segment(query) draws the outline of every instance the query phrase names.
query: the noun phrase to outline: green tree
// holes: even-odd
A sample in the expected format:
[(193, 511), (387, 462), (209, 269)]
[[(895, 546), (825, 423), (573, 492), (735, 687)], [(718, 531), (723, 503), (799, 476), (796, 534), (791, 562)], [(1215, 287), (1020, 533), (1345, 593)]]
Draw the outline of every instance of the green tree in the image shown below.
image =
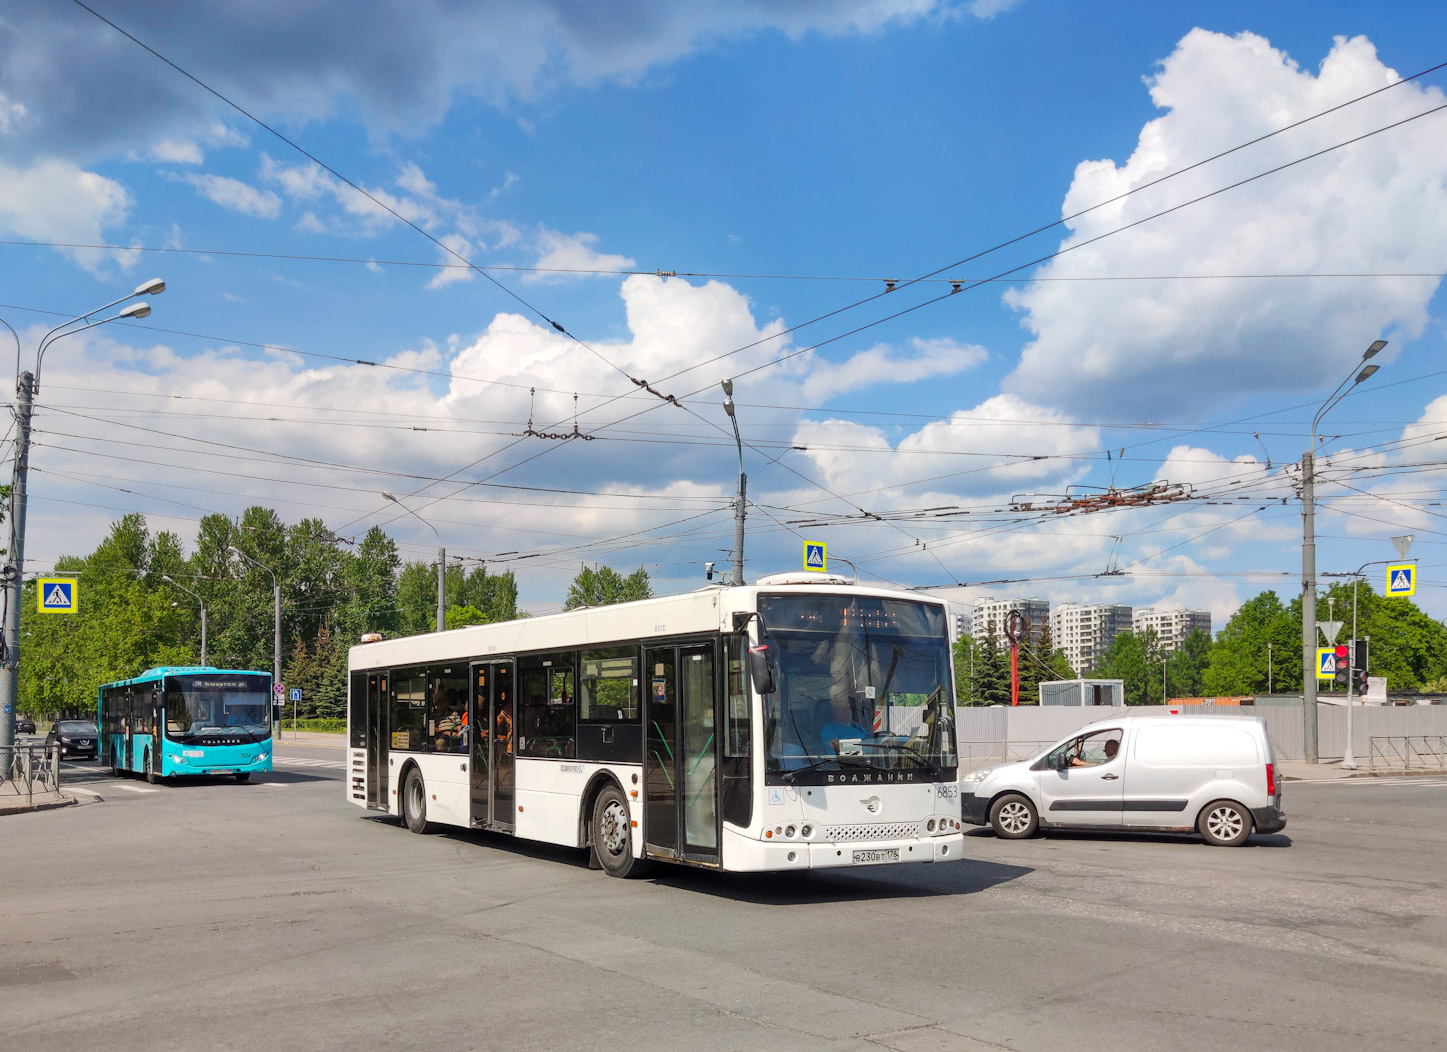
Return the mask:
[(1300, 600), (1289, 607), (1283, 605), (1274, 591), (1267, 590), (1247, 601), (1232, 615), (1210, 649), (1202, 677), (1202, 692), (1208, 696), (1236, 696), (1300, 690), (1302, 681)]
[(1097, 663), (1092, 673), (1093, 678), (1122, 680), (1126, 704), (1147, 704), (1160, 697), (1160, 663), (1152, 655), (1155, 633), (1149, 631), (1140, 637), (1129, 631), (1118, 633)]
[(1189, 634), (1178, 649), (1168, 656), (1168, 684), (1170, 697), (1198, 697), (1205, 695), (1204, 676), (1212, 648), (1212, 643), (1209, 633), (1197, 628)]
[(647, 572), (641, 567), (626, 577), (609, 567), (604, 566), (595, 568), (584, 566), (570, 585), (564, 609), (570, 610), (582, 607), (593, 607), (650, 598), (653, 594)]
[(350, 645), (356, 643), (363, 633), (378, 632), (390, 637), (398, 632), (400, 621), (397, 598), (397, 574), (401, 564), (395, 542), (378, 527), (373, 525), (358, 544), (355, 553), (343, 563), (344, 592), (336, 612), (338, 631)]

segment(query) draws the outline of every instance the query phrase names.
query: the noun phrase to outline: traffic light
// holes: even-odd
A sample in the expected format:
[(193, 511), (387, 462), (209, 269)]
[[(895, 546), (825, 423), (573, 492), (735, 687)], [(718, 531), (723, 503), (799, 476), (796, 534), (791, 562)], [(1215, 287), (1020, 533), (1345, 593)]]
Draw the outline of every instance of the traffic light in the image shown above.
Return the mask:
[(1355, 672), (1358, 696), (1365, 697), (1369, 690), (1368, 673), (1365, 668), (1358, 668)]
[(1365, 671), (1368, 667), (1368, 645), (1369, 641), (1366, 639), (1353, 640), (1355, 654), (1354, 652), (1353, 669), (1360, 671)]
[(1342, 644), (1335, 647), (1335, 673), (1333, 681), (1333, 686), (1338, 689), (1346, 689), (1348, 685), (1349, 649), (1348, 645)]

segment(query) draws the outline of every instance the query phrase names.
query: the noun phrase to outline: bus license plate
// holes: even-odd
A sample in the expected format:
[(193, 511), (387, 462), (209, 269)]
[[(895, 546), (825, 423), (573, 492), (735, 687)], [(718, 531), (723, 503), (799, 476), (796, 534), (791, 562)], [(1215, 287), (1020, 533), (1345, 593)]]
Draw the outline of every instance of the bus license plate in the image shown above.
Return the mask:
[(210, 769), (207, 773), (211, 775), (230, 775), (236, 773), (234, 769)]
[(873, 864), (899, 861), (899, 848), (890, 849), (858, 850), (853, 851), (853, 864)]

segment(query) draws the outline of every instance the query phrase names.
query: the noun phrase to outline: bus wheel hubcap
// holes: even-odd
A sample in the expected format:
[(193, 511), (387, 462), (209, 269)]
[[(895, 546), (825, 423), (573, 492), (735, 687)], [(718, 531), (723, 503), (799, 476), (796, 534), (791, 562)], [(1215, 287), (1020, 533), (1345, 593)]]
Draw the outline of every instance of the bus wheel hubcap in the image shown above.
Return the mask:
[(608, 852), (615, 855), (620, 854), (626, 846), (627, 840), (626, 815), (622, 804), (612, 800), (604, 809), (601, 821), (601, 832), (604, 845)]

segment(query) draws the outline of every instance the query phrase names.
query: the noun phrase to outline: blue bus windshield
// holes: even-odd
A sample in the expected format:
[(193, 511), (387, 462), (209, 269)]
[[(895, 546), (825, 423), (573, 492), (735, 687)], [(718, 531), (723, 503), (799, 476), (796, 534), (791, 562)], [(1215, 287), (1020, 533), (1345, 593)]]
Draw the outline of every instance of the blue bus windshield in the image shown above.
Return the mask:
[(260, 676), (197, 674), (167, 677), (164, 697), (167, 739), (181, 743), (221, 744), (223, 740), (258, 741), (271, 736), (271, 700), (269, 678)]

